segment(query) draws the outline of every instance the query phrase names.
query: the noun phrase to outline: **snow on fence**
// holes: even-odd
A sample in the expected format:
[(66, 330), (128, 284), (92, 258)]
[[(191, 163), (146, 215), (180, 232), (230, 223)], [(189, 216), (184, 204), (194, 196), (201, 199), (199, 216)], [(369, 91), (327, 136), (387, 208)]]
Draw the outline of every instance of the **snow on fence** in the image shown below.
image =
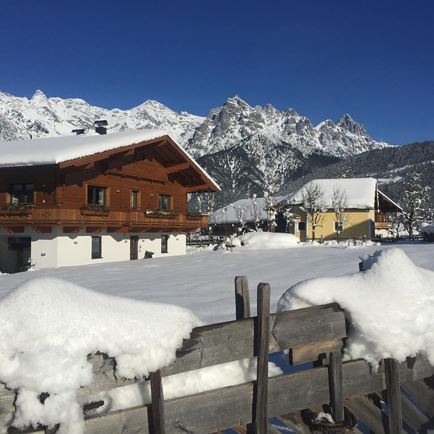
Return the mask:
[[(353, 427), (357, 421), (361, 421), (374, 433), (402, 433), (403, 422), (415, 432), (423, 432), (434, 424), (434, 369), (426, 359), (419, 357), (399, 363), (391, 359), (384, 360), (375, 372), (365, 360), (342, 361), (342, 349), (348, 325), (343, 311), (337, 304), (323, 305), (274, 314), (270, 314), (269, 284), (258, 285), (258, 315), (250, 318), (250, 299), (247, 278), (238, 276), (235, 280), (236, 321), (207, 325), (193, 329), (190, 338), (185, 340), (174, 363), (150, 375), (151, 403), (123, 410), (90, 415), (92, 409), (102, 405), (90, 398), (99, 392), (121, 387), (135, 382), (117, 377), (115, 359), (99, 354), (89, 356), (93, 365), (94, 383), (79, 390), (85, 416), (85, 432), (93, 434), (130, 434), (214, 433), (231, 427), (237, 433), (254, 432), (260, 434), (279, 432), (270, 425), (270, 417), (276, 418), (281, 426), (299, 433), (307, 433), (314, 429), (325, 432), (343, 431)], [(162, 385), (162, 377), (257, 356), (257, 380), (248, 383), (216, 389), (192, 395), (165, 400)], [(303, 369), (296, 369), (272, 378), (268, 377), (268, 353), (287, 351), (290, 364), (294, 366), (303, 365)], [(4, 388), (0, 390), (0, 418), (5, 428), (14, 411), (15, 392)], [(333, 418), (333, 422), (316, 417), (324, 406)], [(52, 433), (56, 430), (41, 429), (32, 433)], [(381, 398), (388, 404), (386, 410), (381, 404)]]

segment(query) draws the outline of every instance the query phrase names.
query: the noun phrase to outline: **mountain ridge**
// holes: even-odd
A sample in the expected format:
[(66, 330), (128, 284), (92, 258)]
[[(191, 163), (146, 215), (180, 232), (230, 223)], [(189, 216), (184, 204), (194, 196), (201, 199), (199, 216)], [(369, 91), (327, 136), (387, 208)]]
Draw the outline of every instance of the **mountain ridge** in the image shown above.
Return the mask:
[(211, 176), (215, 177), (222, 187), (223, 193), (218, 196), (219, 204), (251, 194), (274, 193), (297, 174), (304, 173), (314, 162), (316, 167), (371, 150), (388, 148), (389, 144), (371, 138), (364, 127), (348, 114), (343, 114), (336, 122), (327, 119), (315, 125), (306, 117), (291, 108), (281, 111), (270, 104), (252, 106), (238, 96), (230, 97), (219, 107), (213, 108), (206, 117), (198, 116), (185, 112), (177, 112), (155, 100), (147, 100), (131, 109), (105, 108), (94, 106), (79, 98), (48, 97), (38, 89), (31, 98), (19, 97), (0, 92), (0, 140), (7, 140), (64, 135), (70, 135), (72, 129), (83, 128), (93, 133), (94, 120), (105, 118), (108, 122), (108, 133), (131, 129), (156, 128), (165, 130), (201, 163)]

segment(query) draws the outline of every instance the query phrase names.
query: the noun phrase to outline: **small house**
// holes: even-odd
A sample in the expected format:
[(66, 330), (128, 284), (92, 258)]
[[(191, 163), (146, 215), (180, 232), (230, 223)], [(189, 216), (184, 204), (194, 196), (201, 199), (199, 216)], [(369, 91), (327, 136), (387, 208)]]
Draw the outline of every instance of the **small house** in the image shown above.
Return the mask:
[(310, 239), (370, 239), (387, 233), (392, 227), (391, 215), (402, 211), (401, 207), (379, 190), (377, 180), (373, 178), (343, 178), (339, 179), (318, 179), (310, 181), (296, 191), (288, 195), (279, 202), (279, 208), (284, 210), (288, 218), (288, 232), (293, 233), (302, 241)]
[(188, 210), (188, 195), (197, 192), (217, 192), (220, 188), (195, 161), (163, 130), (141, 130), (99, 135), (78, 135), (7, 142), (0, 142), (0, 272), (26, 271), (30, 266), (42, 268), (128, 260), (161, 255), (180, 255), (186, 253), (186, 233), (208, 227), (208, 216), (190, 214)]

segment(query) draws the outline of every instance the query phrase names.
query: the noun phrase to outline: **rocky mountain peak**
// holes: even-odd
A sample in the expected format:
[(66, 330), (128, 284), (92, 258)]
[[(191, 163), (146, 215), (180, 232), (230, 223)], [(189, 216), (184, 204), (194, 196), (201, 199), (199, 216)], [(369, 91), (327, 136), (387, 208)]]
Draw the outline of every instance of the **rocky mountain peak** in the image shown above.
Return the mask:
[(336, 125), (350, 132), (351, 133), (362, 136), (368, 136), (367, 132), (361, 124), (353, 120), (349, 114), (344, 114), (336, 123)]

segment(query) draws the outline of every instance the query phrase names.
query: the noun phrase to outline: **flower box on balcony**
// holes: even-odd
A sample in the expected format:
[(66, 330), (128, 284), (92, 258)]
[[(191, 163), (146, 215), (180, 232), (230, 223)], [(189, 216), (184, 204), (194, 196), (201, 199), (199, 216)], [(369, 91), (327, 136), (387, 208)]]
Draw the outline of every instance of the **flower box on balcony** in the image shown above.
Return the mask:
[(104, 216), (108, 216), (110, 211), (109, 209), (99, 205), (86, 205), (81, 208), (81, 213), (84, 215), (93, 215)]
[(0, 215), (25, 215), (30, 214), (35, 204), (31, 203), (18, 203), (16, 204), (8, 204), (0, 206)]
[(163, 209), (154, 209), (152, 210), (146, 210), (145, 212), (145, 216), (149, 217), (164, 218), (174, 218), (178, 215), (175, 211), (171, 210)]

